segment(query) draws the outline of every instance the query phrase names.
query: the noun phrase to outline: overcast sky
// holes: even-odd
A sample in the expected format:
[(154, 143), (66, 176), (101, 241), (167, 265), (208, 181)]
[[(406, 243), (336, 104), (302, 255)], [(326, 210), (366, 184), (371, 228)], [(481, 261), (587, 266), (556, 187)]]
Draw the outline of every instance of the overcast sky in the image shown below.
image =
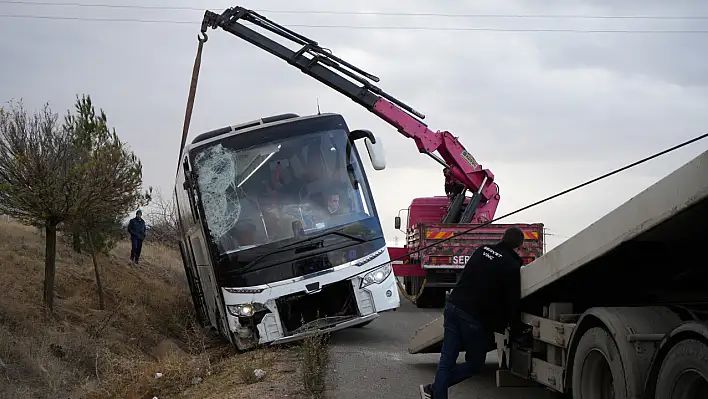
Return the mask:
[[(497, 216), (706, 131), (708, 122), (708, 34), (600, 33), (354, 29), (350, 26), (396, 26), (446, 28), (621, 30), (708, 30), (708, 20), (527, 18), (506, 18), (306, 14), (273, 11), (311, 10), (322, 11), (455, 14), (708, 16), (708, 3), (699, 1), (560, 1), (468, 1), (462, 2), (394, 1), (243, 1), (239, 3), (211, 0), (202, 3), (215, 12), (236, 4), (260, 10), (269, 18), (284, 25), (335, 25), (339, 28), (292, 27), (346, 60), (381, 78), (380, 87), (426, 114), (430, 129), (452, 131), (483, 166), (495, 174), (502, 198)], [(0, 15), (14, 15), (182, 21), (195, 23), (149, 23), (10, 18), (0, 17), (0, 101), (22, 98), (28, 108), (39, 108), (45, 101), (61, 115), (74, 104), (76, 94), (87, 93), (107, 114), (109, 123), (143, 160), (145, 183), (171, 192), (198, 29), (204, 11), (0, 4)], [(388, 168), (377, 172), (364, 160), (388, 240), (404, 236), (393, 229), (393, 217), (415, 197), (444, 194), (441, 166), (417, 151), (414, 144), (364, 109), (274, 57), (225, 32), (212, 30), (206, 44), (189, 140), (203, 131), (281, 113), (315, 114), (317, 98), (323, 111), (344, 114), (350, 128), (368, 128), (380, 136), (387, 150)], [(702, 142), (636, 169), (509, 218), (509, 222), (543, 222), (548, 229), (549, 250), (707, 148), (708, 142)], [(89, 4), (129, 4), (194, 7), (195, 2), (165, 1), (80, 0)]]

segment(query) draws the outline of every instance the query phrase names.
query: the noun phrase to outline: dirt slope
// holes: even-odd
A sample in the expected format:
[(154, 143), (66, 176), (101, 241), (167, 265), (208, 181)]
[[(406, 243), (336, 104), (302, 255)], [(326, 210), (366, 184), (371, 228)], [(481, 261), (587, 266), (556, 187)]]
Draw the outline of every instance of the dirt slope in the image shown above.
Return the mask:
[[(221, 343), (206, 335), (194, 325), (191, 304), (178, 251), (145, 241), (141, 266), (136, 267), (129, 262), (129, 243), (120, 243), (109, 256), (99, 258), (106, 295), (106, 310), (98, 310), (98, 299), (92, 263), (88, 256), (72, 253), (64, 238), (59, 238), (57, 259), (56, 314), (54, 318), (43, 317), (41, 302), (43, 276), (44, 240), (38, 229), (0, 220), (0, 397), (24, 398), (49, 397), (104, 398), (157, 398), (181, 397), (202, 398), (297, 397), (299, 374), (295, 353), (285, 350), (279, 352), (265, 351), (237, 355)], [(261, 368), (267, 372), (262, 380), (246, 385), (254, 368)]]

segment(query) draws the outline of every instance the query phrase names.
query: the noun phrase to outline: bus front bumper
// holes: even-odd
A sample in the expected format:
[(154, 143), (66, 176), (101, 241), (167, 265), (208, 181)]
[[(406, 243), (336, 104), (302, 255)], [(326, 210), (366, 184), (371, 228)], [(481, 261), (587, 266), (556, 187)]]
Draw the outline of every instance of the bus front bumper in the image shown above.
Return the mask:
[(268, 343), (270, 345), (283, 344), (298, 341), (310, 336), (333, 332), (351, 327), (371, 321), (379, 317), (378, 312), (364, 316), (358, 317), (336, 324), (309, 330), (308, 331), (295, 334), (274, 340)]

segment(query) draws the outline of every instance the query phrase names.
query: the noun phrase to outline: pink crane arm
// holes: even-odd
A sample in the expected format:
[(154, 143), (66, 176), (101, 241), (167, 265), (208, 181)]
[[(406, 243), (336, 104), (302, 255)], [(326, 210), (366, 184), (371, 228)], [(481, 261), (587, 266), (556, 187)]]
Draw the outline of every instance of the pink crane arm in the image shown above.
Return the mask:
[[(373, 113), (394, 127), (403, 135), (414, 140), (420, 153), (426, 153), (441, 162), (445, 166), (446, 178), (460, 183), (468, 190), (480, 195), (479, 204), (471, 221), (487, 221), (493, 219), (500, 197), (498, 187), (494, 181), (494, 175), (490, 170), (484, 169), (456, 138), (449, 131), (432, 131), (424, 124), (382, 96), (374, 105)], [(441, 160), (433, 156), (434, 151), (439, 153)], [(449, 196), (456, 193), (447, 192)]]
[[(364, 71), (334, 55), (316, 42), (274, 22), (254, 11), (239, 7), (232, 7), (219, 14), (206, 10), (201, 29), (205, 42), (207, 29), (218, 27), (285, 61), (303, 72), (361, 105), (397, 129), (401, 134), (414, 140), (420, 152), (428, 155), (443, 165), (446, 180), (445, 189), (451, 203), (445, 221), (449, 223), (483, 222), (493, 219), (500, 197), (493, 173), (479, 165), (474, 158), (451, 133), (444, 131), (432, 132), (421, 120), (424, 116), (370, 82), (378, 82), (379, 78)], [(246, 21), (301, 46), (300, 50), (294, 51), (238, 22)], [(472, 199), (467, 200), (465, 194), (468, 189), (473, 193)]]

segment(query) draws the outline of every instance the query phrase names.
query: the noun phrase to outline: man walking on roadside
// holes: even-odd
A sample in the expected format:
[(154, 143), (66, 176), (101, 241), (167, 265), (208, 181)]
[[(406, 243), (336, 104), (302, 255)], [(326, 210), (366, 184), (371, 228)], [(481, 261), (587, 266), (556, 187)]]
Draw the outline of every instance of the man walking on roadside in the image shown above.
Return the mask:
[[(511, 322), (511, 334), (517, 334), (520, 328), (520, 316), (518, 312), (518, 304), (520, 300), (520, 271), (523, 261), (515, 251), (523, 245), (524, 235), (520, 229), (512, 227), (506, 230), (501, 241), (497, 244), (483, 246), (477, 249), (466, 264), (460, 279), (451, 293), (444, 310), (444, 335), (440, 358), (434, 382), (430, 384), (419, 386), (422, 399), (448, 399), (448, 388), (480, 372), (485, 363), (488, 347), (494, 332), (503, 333), (507, 325)], [(461, 351), (465, 351), (465, 363), (457, 365), (456, 361)]]
[(146, 235), (146, 227), (145, 222), (142, 218), (142, 213), (140, 209), (136, 213), (135, 217), (130, 220), (127, 229), (131, 237), (131, 253), (130, 258), (136, 265), (139, 264), (139, 260), (141, 252), (142, 246), (143, 241)]

